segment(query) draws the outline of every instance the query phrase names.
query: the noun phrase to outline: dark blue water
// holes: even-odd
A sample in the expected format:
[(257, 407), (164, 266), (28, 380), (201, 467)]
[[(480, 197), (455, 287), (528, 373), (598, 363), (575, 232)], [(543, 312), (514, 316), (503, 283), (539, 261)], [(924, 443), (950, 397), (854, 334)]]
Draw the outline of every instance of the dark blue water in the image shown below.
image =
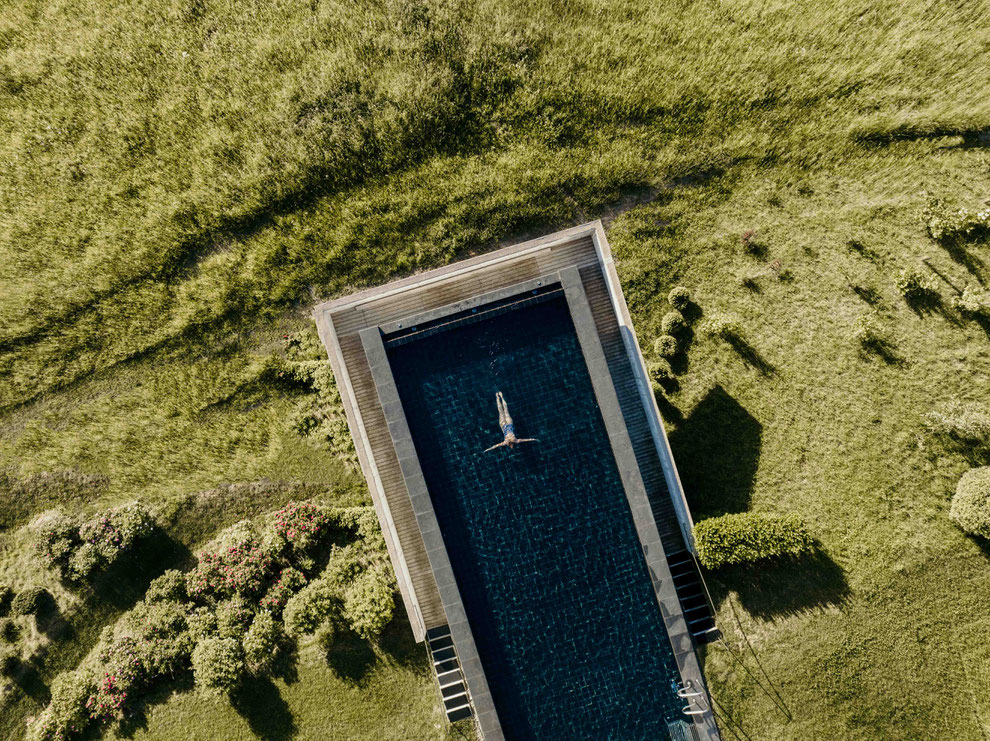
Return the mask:
[[(560, 295), (542, 303), (389, 347), (390, 362), (470, 623), (504, 731), (510, 740), (571, 741), (667, 739), (667, 722), (680, 716), (673, 688), (679, 676), (605, 430), (565, 301)], [(503, 391), (519, 437), (536, 437), (540, 442), (482, 453), (501, 439), (494, 393)]]

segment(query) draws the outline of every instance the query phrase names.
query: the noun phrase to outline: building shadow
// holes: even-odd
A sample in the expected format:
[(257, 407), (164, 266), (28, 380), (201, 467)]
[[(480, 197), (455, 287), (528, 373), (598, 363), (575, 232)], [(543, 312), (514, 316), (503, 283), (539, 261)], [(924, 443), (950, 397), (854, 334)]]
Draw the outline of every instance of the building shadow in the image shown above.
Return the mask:
[(823, 549), (817, 548), (807, 556), (762, 562), (757, 564), (721, 569), (708, 578), (716, 604), (721, 604), (729, 592), (735, 592), (741, 605), (752, 615), (765, 619), (797, 614), (806, 611), (840, 605), (848, 600), (850, 591), (844, 571)]
[(671, 446), (690, 507), (698, 520), (713, 516), (744, 511), (748, 508), (759, 461), (762, 439), (762, 424), (719, 385), (710, 390), (669, 436)]
[(247, 722), (254, 734), (263, 741), (287, 741), (295, 736), (297, 729), (291, 710), (277, 687), (270, 678), (249, 676), (242, 685), (231, 697), (232, 706)]

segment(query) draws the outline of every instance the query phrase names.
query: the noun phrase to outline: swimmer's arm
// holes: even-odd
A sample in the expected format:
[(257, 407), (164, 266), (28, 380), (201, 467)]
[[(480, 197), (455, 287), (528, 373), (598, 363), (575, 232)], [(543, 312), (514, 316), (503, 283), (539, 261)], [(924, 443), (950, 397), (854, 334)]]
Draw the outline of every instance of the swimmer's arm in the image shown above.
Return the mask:
[(488, 452), (497, 448), (502, 447), (507, 445), (507, 443), (508, 442), (504, 441), (499, 443), (492, 446), (484, 451), (482, 452)]
[(539, 442), (539, 440), (530, 438), (531, 439), (517, 439), (516, 441), (517, 443), (532, 442)]

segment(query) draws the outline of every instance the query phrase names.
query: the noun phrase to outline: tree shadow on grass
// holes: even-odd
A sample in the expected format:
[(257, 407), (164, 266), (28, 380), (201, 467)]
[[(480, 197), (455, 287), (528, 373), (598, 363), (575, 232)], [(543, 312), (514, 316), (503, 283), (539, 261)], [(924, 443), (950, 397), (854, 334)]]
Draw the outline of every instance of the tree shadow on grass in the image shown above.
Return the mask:
[(326, 652), (326, 661), (334, 673), (345, 682), (359, 685), (378, 660), (378, 656), (369, 643), (350, 631), (343, 631), (335, 637), (333, 643)]
[(173, 539), (164, 530), (156, 530), (136, 547), (133, 553), (122, 559), (106, 571), (96, 576), (90, 586), (90, 601), (106, 605), (121, 611), (129, 609), (144, 596), (150, 582), (166, 570), (191, 565), (193, 558), (188, 548)]
[(748, 508), (759, 460), (763, 425), (720, 386), (714, 386), (669, 436), (670, 442), (691, 509), (700, 518), (743, 511)]
[(393, 616), (378, 640), (378, 647), (385, 658), (400, 666), (418, 671), (428, 672), (430, 667), (426, 652), (423, 645), (415, 642), (406, 612), (400, 601), (396, 606)]
[(757, 350), (738, 334), (733, 333), (726, 336), (726, 341), (746, 364), (752, 367), (764, 376), (776, 375), (777, 370), (776, 366), (769, 361)]
[(297, 728), (291, 711), (276, 685), (267, 677), (249, 677), (231, 697), (232, 705), (247, 722), (254, 734), (264, 741), (285, 741), (292, 738), (296, 734)]
[(139, 730), (148, 730), (148, 709), (156, 705), (161, 705), (167, 702), (175, 694), (194, 691), (194, 679), (191, 671), (185, 671), (176, 676), (158, 684), (130, 706), (128, 711), (116, 728), (116, 733), (121, 737), (128, 738), (133, 737)]
[(812, 609), (819, 609), (842, 604), (848, 600), (850, 591), (844, 572), (823, 550), (818, 548), (807, 556), (749, 565), (720, 569), (710, 580), (713, 585), (713, 597), (719, 605), (731, 590), (737, 593), (740, 604), (751, 614), (764, 619), (797, 614)]
[(70, 640), (74, 638), (76, 634), (74, 627), (61, 612), (58, 605), (53, 596), (46, 591), (42, 596), (35, 619), (38, 628), (51, 642)]
[(46, 706), (52, 700), (49, 688), (33, 659), (28, 661), (19, 661), (12, 673), (10, 678), (17, 687), (40, 707)]

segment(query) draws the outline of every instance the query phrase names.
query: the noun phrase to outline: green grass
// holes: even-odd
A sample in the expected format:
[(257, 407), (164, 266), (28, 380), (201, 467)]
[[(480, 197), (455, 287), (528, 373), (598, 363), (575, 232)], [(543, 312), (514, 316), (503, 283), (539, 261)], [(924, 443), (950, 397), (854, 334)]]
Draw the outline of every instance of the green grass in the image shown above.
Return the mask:
[[(42, 572), (30, 554), (26, 522), (55, 503), (82, 512), (138, 498), (156, 510), (182, 556), (238, 518), (253, 516), (315, 489), (341, 503), (367, 501), (360, 475), (336, 450), (297, 433), (291, 421), (313, 406), (314, 394), (272, 379), (269, 357), (284, 350), (283, 334), (302, 331), (317, 300), (568, 224), (603, 217), (644, 349), (659, 335), (667, 291), (676, 283), (690, 287), (703, 317), (727, 315), (741, 328), (732, 342), (696, 334), (661, 402), (695, 517), (749, 510), (803, 516), (821, 552), (801, 565), (715, 573), (711, 581), (729, 648), (747, 658), (748, 674), (721, 644), (707, 650), (706, 668), (715, 696), (753, 739), (982, 739), (990, 730), (984, 613), (990, 590), (988, 552), (948, 523), (948, 498), (967, 461), (920, 437), (923, 414), (944, 401), (982, 399), (990, 379), (990, 337), (947, 307), (953, 288), (940, 282), (943, 307), (912, 309), (894, 289), (895, 276), (925, 257), (956, 286), (990, 280), (988, 245), (951, 255), (926, 237), (921, 213), (929, 194), (972, 209), (984, 205), (990, 176), (990, 70), (985, 63), (990, 13), (985, 2), (863, 0), (622, 3), (365, 0), (358, 2), (11, 2), (0, 18), (0, 472), (0, 577), (19, 587), (38, 582), (53, 590), (69, 632), (28, 636), (32, 673), (3, 689), (0, 735), (17, 739), (57, 673), (74, 665), (139, 594), (146, 577), (94, 596), (67, 589)], [(294, 726), (299, 738), (443, 738), (428, 676), (414, 646), (377, 653), (356, 680), (308, 647), (300, 654), (298, 681), (253, 689), (282, 726), (252, 729), (251, 715), (182, 691), (150, 704), (139, 738), (206, 738), (216, 722), (228, 736), (272, 738)], [(854, 335), (858, 317), (873, 311), (890, 337), (886, 357), (863, 350)], [(760, 664), (786, 703), (790, 721), (759, 688)], [(751, 229), (757, 250), (744, 250), (741, 235)], [(265, 479), (285, 486), (241, 487)]]

